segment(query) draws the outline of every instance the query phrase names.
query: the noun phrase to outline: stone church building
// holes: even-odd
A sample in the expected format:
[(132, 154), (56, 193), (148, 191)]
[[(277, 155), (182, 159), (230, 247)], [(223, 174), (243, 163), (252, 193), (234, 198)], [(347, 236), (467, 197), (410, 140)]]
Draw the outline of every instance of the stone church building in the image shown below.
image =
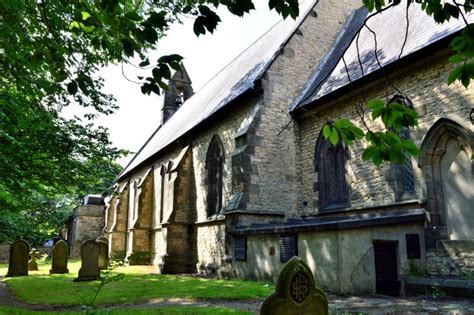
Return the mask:
[[(185, 68), (173, 76), (163, 104), (162, 122), (118, 178), (115, 191), (106, 211), (104, 234), (109, 240), (110, 255), (128, 259), (131, 264), (154, 264), (163, 273), (200, 273), (228, 277), (275, 279), (285, 262), (295, 254), (305, 260), (314, 272), (317, 285), (331, 292), (397, 294), (402, 276), (419, 269), (434, 275), (450, 275), (474, 272), (474, 166), (471, 158), (474, 145), (474, 134), (470, 114), (474, 105), (473, 88), (465, 89), (459, 82), (447, 86), (447, 77), (453, 66), (448, 61), (450, 40), (463, 29), (463, 22), (454, 20), (439, 26), (413, 2), (407, 9), (403, 4), (373, 16), (361, 7), (361, 0), (306, 0), (300, 6), (300, 17), (279, 22), (217, 74), (200, 91), (194, 92)], [(422, 149), (418, 159), (407, 157), (403, 164), (386, 163), (380, 167), (360, 158), (366, 143), (330, 145), (322, 135), (322, 128), (329, 121), (344, 117), (363, 127), (362, 117), (375, 130), (381, 127), (369, 119), (371, 112), (363, 105), (371, 98), (396, 99), (419, 114), (419, 128), (401, 131), (401, 138), (411, 139)], [(405, 42), (407, 15), (409, 19), (409, 32)]]

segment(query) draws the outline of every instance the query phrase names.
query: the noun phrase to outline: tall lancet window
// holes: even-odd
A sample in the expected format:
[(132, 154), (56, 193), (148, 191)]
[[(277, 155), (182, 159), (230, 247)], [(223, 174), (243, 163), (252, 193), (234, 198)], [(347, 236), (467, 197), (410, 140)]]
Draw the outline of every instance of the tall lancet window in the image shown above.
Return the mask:
[(223, 177), (224, 157), (222, 144), (218, 136), (213, 136), (208, 149), (206, 161), (206, 165), (207, 175), (206, 179), (207, 193), (207, 212), (208, 216), (219, 214), (222, 210), (223, 198)]
[(317, 173), (317, 183), (314, 189), (319, 193), (318, 200), (318, 207), (320, 211), (342, 209), (350, 206), (349, 189), (348, 183), (346, 178), (347, 174), (346, 169), (346, 161), (349, 157), (349, 152), (346, 145), (340, 142), (334, 146), (331, 142), (325, 139), (321, 132), (316, 144), (315, 161), (315, 170)]
[[(393, 163), (391, 166), (391, 170), (393, 186), (396, 201), (413, 198), (415, 194), (415, 181), (413, 171), (413, 166), (411, 156), (406, 155), (404, 159), (403, 163)], [(413, 105), (411, 101), (406, 97), (399, 95), (395, 95), (390, 101), (390, 103), (395, 102), (405, 106), (413, 110)], [(410, 140), (410, 130), (406, 127), (402, 127), (398, 133), (401, 140)]]

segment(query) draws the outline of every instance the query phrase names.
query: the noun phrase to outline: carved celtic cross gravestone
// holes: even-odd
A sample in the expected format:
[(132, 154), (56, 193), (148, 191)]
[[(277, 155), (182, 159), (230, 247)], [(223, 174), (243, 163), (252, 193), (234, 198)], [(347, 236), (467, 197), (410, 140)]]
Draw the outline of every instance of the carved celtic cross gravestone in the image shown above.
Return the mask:
[(301, 314), (328, 315), (328, 301), (324, 292), (315, 286), (315, 281), (311, 270), (303, 260), (297, 257), (294, 257), (286, 263), (281, 272), (277, 281), (276, 292), (267, 298), (262, 305), (260, 312), (261, 315), (284, 315)]
[(60, 274), (69, 273), (69, 271), (67, 267), (68, 261), (68, 247), (67, 243), (63, 240), (59, 240), (54, 246), (52, 252), (52, 266), (49, 272), (51, 274)]
[(98, 242), (94, 240), (86, 240), (81, 246), (81, 267), (79, 271), (78, 278), (74, 279), (74, 281), (91, 281), (96, 280), (100, 278), (100, 270), (98, 264), (99, 255), (100, 249)]
[(30, 247), (26, 241), (22, 240), (18, 240), (11, 245), (10, 251), (10, 255), (8, 271), (6, 277), (24, 276), (28, 276), (28, 263)]

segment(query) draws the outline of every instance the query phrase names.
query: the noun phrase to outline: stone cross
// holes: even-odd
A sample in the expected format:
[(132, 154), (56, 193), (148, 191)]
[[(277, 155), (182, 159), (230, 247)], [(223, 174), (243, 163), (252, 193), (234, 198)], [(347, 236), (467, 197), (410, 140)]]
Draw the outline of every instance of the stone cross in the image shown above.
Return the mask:
[(108, 251), (108, 243), (107, 241), (99, 240), (98, 238), (99, 249), (100, 247), (98, 262), (99, 269), (103, 270), (108, 268), (107, 267), (109, 262)]
[(67, 243), (63, 240), (59, 240), (54, 246), (52, 252), (52, 266), (49, 272), (51, 274), (60, 274), (69, 273), (69, 271), (67, 267), (68, 261), (68, 247)]
[(8, 271), (6, 277), (24, 276), (28, 276), (28, 262), (30, 247), (26, 241), (22, 240), (18, 240), (13, 243), (10, 249), (10, 255)]
[(312, 272), (305, 262), (300, 257), (293, 257), (284, 266), (277, 280), (276, 292), (271, 295), (264, 301), (260, 310), (260, 315), (288, 315), (299, 314), (328, 315), (328, 301), (324, 292), (315, 286), (315, 281)]
[(30, 259), (28, 263), (28, 270), (31, 271), (35, 271), (39, 270), (37, 260), (39, 256), (39, 252), (35, 249), (37, 248), (32, 248), (31, 252), (30, 253)]
[(75, 282), (82, 281), (91, 281), (96, 280), (100, 278), (100, 270), (98, 264), (99, 255), (100, 251), (100, 247), (97, 241), (93, 240), (86, 240), (81, 246), (81, 267), (79, 271), (78, 278), (74, 279)]

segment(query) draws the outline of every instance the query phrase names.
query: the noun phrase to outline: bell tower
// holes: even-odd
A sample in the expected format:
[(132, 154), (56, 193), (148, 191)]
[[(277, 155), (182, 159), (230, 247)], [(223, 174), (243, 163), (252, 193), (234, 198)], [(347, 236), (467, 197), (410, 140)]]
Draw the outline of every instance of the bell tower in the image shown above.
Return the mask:
[(179, 108), (185, 101), (193, 95), (192, 83), (186, 70), (183, 64), (181, 64), (181, 70), (174, 73), (174, 74), (168, 82), (169, 90), (165, 92), (164, 102), (162, 109), (162, 118), (161, 125), (163, 125)]

